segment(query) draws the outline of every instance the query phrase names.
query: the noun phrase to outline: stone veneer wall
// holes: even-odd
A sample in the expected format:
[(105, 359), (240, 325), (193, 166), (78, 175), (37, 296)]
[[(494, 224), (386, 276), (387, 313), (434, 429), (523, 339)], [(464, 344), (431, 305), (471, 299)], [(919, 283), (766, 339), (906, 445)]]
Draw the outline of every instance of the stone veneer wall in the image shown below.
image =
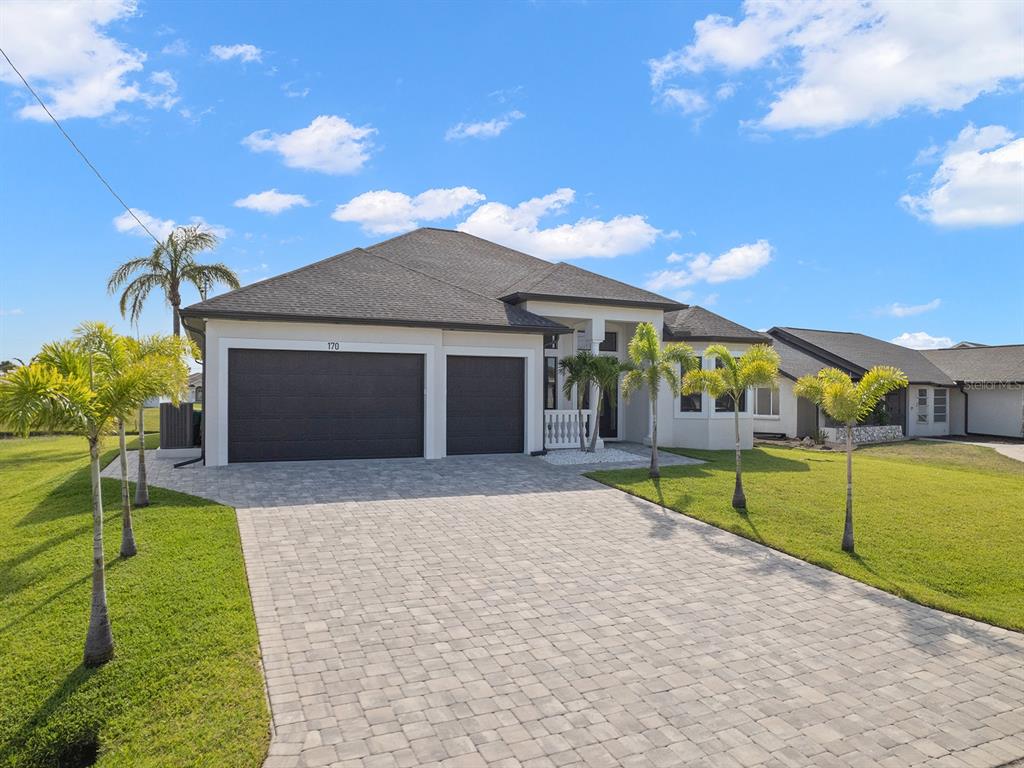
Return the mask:
[[(886, 425), (882, 426), (857, 426), (853, 428), (853, 443), (858, 444), (875, 443), (896, 441), (904, 438), (902, 427), (898, 425)], [(826, 434), (828, 442), (837, 443), (845, 443), (845, 427), (825, 428), (821, 430)]]

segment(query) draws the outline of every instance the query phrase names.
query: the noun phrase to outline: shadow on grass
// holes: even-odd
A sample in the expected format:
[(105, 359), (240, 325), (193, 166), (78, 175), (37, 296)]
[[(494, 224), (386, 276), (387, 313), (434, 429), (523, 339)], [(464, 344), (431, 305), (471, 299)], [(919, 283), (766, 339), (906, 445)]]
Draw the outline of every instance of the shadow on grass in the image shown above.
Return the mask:
[[(770, 454), (759, 448), (755, 448), (742, 451), (742, 467), (744, 473), (805, 472), (810, 471), (809, 462), (815, 461), (820, 462), (835, 460), (816, 456), (808, 451), (806, 456), (801, 456), (797, 459)], [(666, 452), (707, 462), (709, 467), (717, 471), (735, 471), (735, 454), (734, 450), (716, 451), (706, 451), (687, 449), (661, 448)], [(679, 465), (668, 467), (675, 470)]]

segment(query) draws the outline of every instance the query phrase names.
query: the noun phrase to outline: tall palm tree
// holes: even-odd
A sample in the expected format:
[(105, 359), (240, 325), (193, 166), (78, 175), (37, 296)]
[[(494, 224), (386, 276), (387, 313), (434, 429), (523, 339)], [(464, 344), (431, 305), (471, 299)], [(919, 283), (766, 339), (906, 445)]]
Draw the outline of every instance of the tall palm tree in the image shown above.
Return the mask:
[(658, 333), (652, 323), (639, 323), (628, 347), (628, 361), (623, 382), (623, 392), (627, 397), (641, 388), (645, 389), (650, 400), (652, 433), (651, 438), (651, 458), (649, 474), (652, 479), (660, 476), (658, 457), (658, 431), (657, 408), (661, 382), (665, 382), (675, 395), (680, 392), (681, 378), (679, 371), (685, 373), (696, 368), (697, 359), (691, 347), (681, 343), (670, 343), (662, 346)]
[(852, 465), (853, 442), (852, 431), (857, 422), (869, 415), (875, 407), (888, 393), (908, 386), (908, 378), (901, 370), (890, 366), (875, 366), (866, 372), (855, 385), (847, 373), (834, 368), (825, 368), (816, 375), (803, 376), (794, 384), (794, 393), (798, 396), (812, 401), (838, 422), (845, 424), (847, 482), (846, 505), (842, 550), (851, 553), (855, 551), (853, 522)]
[(221, 282), (234, 290), (240, 286), (237, 274), (223, 263), (200, 264), (195, 261), (196, 254), (217, 246), (218, 239), (214, 234), (197, 225), (176, 228), (160, 245), (154, 247), (149, 257), (132, 259), (118, 267), (108, 280), (108, 292), (113, 294), (123, 287), (119, 304), (122, 316), (127, 317), (134, 323), (138, 321), (145, 301), (152, 290), (159, 289), (172, 309), (174, 336), (180, 336), (181, 287), (186, 284), (192, 284), (204, 298), (213, 285)]
[[(586, 432), (583, 414), (586, 393), (594, 382), (592, 364), (595, 356), (589, 350), (580, 350), (572, 356), (560, 359), (559, 366), (563, 374), (563, 392), (566, 398), (572, 400), (574, 391), (578, 415), (580, 450), (586, 452)], [(592, 432), (596, 432), (596, 423), (590, 427)]]
[(626, 369), (618, 359), (612, 357), (599, 355), (593, 357), (591, 364), (591, 378), (597, 389), (597, 399), (595, 411), (595, 426), (591, 431), (589, 452), (595, 452), (601, 417), (604, 405), (604, 396), (608, 394), (613, 415), (616, 407), (615, 393), (620, 378)]
[(748, 388), (774, 386), (778, 377), (779, 355), (771, 346), (764, 344), (755, 344), (739, 357), (734, 357), (724, 345), (712, 344), (705, 349), (704, 355), (721, 362), (715, 369), (690, 371), (684, 378), (683, 391), (689, 394), (705, 391), (713, 398), (728, 396), (733, 405), (735, 433), (735, 481), (732, 505), (734, 509), (746, 509), (746, 501), (742, 480), (742, 461), (739, 414), (741, 400)]
[(115, 653), (106, 595), (103, 538), (103, 510), (99, 460), (101, 438), (112, 430), (117, 420), (132, 412), (141, 394), (152, 386), (152, 373), (135, 367), (120, 369), (113, 363), (120, 353), (116, 335), (107, 327), (94, 326), (87, 339), (77, 338), (69, 341), (46, 344), (30, 365), (18, 367), (0, 379), (0, 423), (24, 436), (35, 428), (71, 431), (86, 437), (90, 460), (92, 497), (93, 539), (92, 596), (89, 624), (84, 645), (84, 663), (88, 666), (97, 666), (110, 660)]

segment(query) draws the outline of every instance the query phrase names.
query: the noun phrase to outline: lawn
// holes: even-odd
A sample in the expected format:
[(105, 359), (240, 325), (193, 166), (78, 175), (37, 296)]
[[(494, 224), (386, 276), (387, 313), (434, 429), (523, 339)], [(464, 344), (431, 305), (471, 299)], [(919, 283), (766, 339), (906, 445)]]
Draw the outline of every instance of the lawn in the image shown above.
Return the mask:
[(233, 510), (211, 502), (157, 488), (151, 489), (152, 506), (133, 513), (139, 554), (124, 562), (117, 557), (121, 533), (118, 482), (103, 480), (108, 597), (116, 645), (116, 659), (97, 669), (85, 669), (80, 662), (89, 609), (91, 561), (90, 485), (84, 438), (63, 436), (0, 440), (0, 659), (0, 766), (89, 766), (98, 744), (97, 766), (167, 766), (172, 765), (259, 766), (267, 751), (269, 718), (264, 696), (256, 631)]
[(744, 483), (749, 508), (745, 515), (734, 511), (730, 504), (734, 480), (734, 452), (672, 451), (707, 461), (704, 465), (662, 467), (660, 481), (651, 481), (641, 469), (592, 472), (589, 477), (815, 564), (920, 603), (1020, 631), (1024, 629), (1024, 466), (985, 447), (923, 441), (862, 448), (854, 453), (854, 507), (856, 555), (841, 552), (845, 493), (845, 454), (782, 448), (760, 448), (744, 452)]

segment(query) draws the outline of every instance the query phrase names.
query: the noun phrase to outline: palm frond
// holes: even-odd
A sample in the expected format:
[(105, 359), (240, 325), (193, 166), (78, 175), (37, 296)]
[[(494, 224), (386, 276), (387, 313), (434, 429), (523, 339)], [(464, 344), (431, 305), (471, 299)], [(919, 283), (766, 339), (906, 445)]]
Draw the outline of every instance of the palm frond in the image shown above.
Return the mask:
[(181, 274), (181, 279), (192, 284), (203, 294), (215, 285), (221, 283), (232, 289), (240, 288), (240, 282), (236, 273), (229, 267), (221, 263), (203, 265), (191, 262), (183, 266)]
[(154, 266), (152, 257), (132, 259), (117, 267), (108, 280), (107, 289), (108, 293), (112, 294), (129, 280), (134, 273), (140, 270), (147, 269), (152, 270)]

